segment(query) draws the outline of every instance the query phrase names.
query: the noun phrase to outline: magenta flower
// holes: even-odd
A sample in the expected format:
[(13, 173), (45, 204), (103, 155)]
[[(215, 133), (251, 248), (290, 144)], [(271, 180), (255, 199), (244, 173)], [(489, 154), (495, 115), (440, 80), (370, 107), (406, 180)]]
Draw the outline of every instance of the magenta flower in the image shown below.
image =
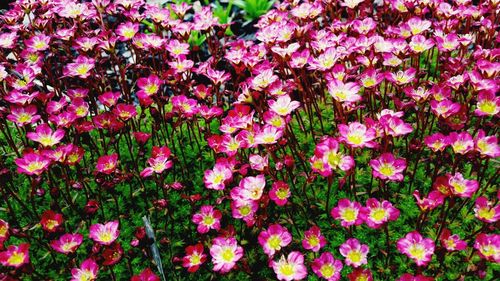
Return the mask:
[(241, 180), (238, 187), (235, 187), (231, 192), (231, 196), (234, 200), (238, 199), (246, 201), (254, 201), (259, 200), (262, 196), (266, 183), (265, 176), (261, 174), (254, 177), (246, 177)]
[(292, 239), (291, 235), (286, 228), (278, 224), (273, 224), (268, 227), (268, 229), (261, 232), (258, 237), (258, 243), (262, 246), (263, 250), (269, 257), (273, 257), (276, 252), (281, 250), (281, 248), (285, 247), (291, 243)]
[(358, 122), (353, 122), (348, 125), (340, 124), (338, 127), (340, 134), (340, 140), (344, 142), (350, 146), (355, 148), (358, 147), (367, 147), (372, 148), (376, 146), (376, 143), (373, 141), (376, 137), (376, 131), (372, 128), (368, 128), (364, 125)]
[(416, 231), (408, 233), (404, 238), (399, 239), (397, 243), (397, 247), (398, 251), (406, 255), (410, 258), (415, 261), (418, 266), (426, 266), (431, 260), (435, 247), (433, 239), (421, 237), (422, 235)]
[(320, 249), (325, 246), (327, 242), (325, 238), (321, 233), (320, 228), (317, 226), (312, 226), (310, 229), (304, 232), (304, 239), (302, 240), (302, 244), (304, 248), (304, 249), (313, 251), (314, 252), (319, 252)]
[(271, 144), (275, 144), (283, 135), (283, 130), (269, 125), (264, 125), (262, 129), (258, 131), (255, 137), (255, 143), (258, 144), (264, 144), (266, 145)]
[(289, 95), (282, 95), (284, 96), (280, 96), (275, 100), (268, 100), (269, 107), (272, 111), (281, 116), (285, 116), (289, 115), (289, 114), (300, 106), (300, 103), (297, 101), (292, 101)]
[(363, 214), (364, 212), (365, 220), (366, 224), (371, 228), (375, 228), (376, 229), (380, 227), (387, 222), (396, 220), (400, 216), (400, 211), (394, 207), (391, 203), (385, 200), (381, 202), (374, 198), (369, 198), (366, 203), (366, 207), (362, 209)]
[(393, 83), (397, 84), (398, 85), (402, 85), (410, 83), (415, 79), (416, 71), (414, 68), (409, 68), (405, 70), (399, 70), (399, 71), (395, 73), (389, 72), (386, 74), (386, 79)]
[(341, 225), (344, 227), (348, 227), (352, 225), (359, 225), (363, 223), (364, 219), (364, 214), (362, 211), (362, 205), (355, 201), (351, 202), (349, 199), (344, 198), (339, 200), (338, 205), (332, 209), (330, 214), (334, 219), (341, 220)]
[(153, 148), (152, 157), (148, 159), (149, 167), (145, 168), (140, 174), (140, 176), (145, 178), (150, 176), (154, 173), (156, 174), (160, 174), (164, 171), (172, 167), (173, 163), (169, 158), (171, 154), (171, 150), (166, 147), (167, 146), (159, 147), (154, 146)]
[(109, 245), (113, 243), (118, 237), (120, 233), (118, 229), (120, 223), (116, 220), (108, 222), (104, 225), (99, 223), (91, 225), (89, 231), (89, 238), (102, 245)]
[(232, 170), (227, 164), (217, 163), (212, 170), (206, 170), (204, 174), (204, 181), (206, 188), (210, 189), (219, 190), (224, 190), (226, 181), (230, 181), (233, 177)]
[(288, 199), (291, 195), (289, 185), (282, 181), (275, 181), (272, 186), (271, 190), (269, 192), (269, 198), (275, 202), (278, 206), (284, 206), (288, 201)]
[(227, 238), (221, 237), (217, 237), (212, 240), (212, 245), (210, 249), (210, 254), (212, 257), (212, 261), (214, 265), (213, 270), (222, 273), (226, 273), (230, 271), (235, 265), (237, 261), (241, 259), (243, 255), (243, 248), (238, 245), (236, 239), (232, 237)]
[(206, 260), (206, 254), (204, 254), (204, 248), (202, 244), (198, 242), (198, 244), (191, 246), (186, 247), (185, 252), (186, 250), (186, 254), (182, 259), (182, 266), (186, 268), (187, 268), (188, 272), (193, 273), (191, 272), (196, 272), (199, 268)]
[(497, 97), (494, 93), (487, 91), (483, 91), (478, 94), (477, 101), (477, 109), (473, 112), (478, 116), (493, 116), (497, 115), (500, 111), (500, 97)]
[(354, 271), (347, 275), (349, 281), (373, 281), (373, 275), (369, 269), (356, 268)]
[(79, 268), (73, 268), (71, 271), (72, 277), (71, 281), (93, 281), (97, 279), (99, 268), (96, 262), (91, 258), (89, 258), (82, 262)]
[(469, 198), (477, 191), (479, 187), (479, 183), (475, 180), (470, 180), (464, 179), (463, 175), (461, 173), (457, 173), (453, 175), (448, 175), (449, 179), (448, 180), (448, 184), (452, 193), (453, 194), (459, 197), (464, 198)]
[(449, 140), (447, 137), (440, 133), (437, 133), (427, 136), (424, 137), (424, 142), (428, 148), (429, 147), (433, 152), (442, 151), (449, 145)]
[(374, 177), (384, 180), (395, 181), (403, 181), (403, 176), (402, 172), (406, 169), (406, 160), (402, 158), (396, 159), (393, 154), (389, 153), (383, 153), (379, 158), (370, 160), (370, 165), (372, 169)]
[(356, 268), (364, 264), (367, 264), (367, 256), (369, 251), (369, 247), (364, 244), (360, 244), (358, 240), (352, 237), (342, 244), (339, 249), (340, 253), (346, 258), (345, 263)]
[(101, 156), (98, 158), (96, 168), (97, 172), (109, 175), (110, 174), (111, 174), (116, 170), (117, 166), (118, 158), (118, 154), (114, 153), (116, 154)]
[(220, 221), (222, 214), (220, 211), (209, 205), (205, 205), (200, 208), (200, 212), (193, 215), (192, 220), (197, 226), (197, 231), (200, 233), (207, 233), (210, 229), (219, 230), (220, 228)]
[(332, 79), (327, 83), (329, 93), (333, 98), (335, 100), (342, 103), (345, 102), (351, 103), (361, 100), (361, 96), (358, 94), (361, 87), (355, 82), (349, 82), (345, 83), (341, 81), (336, 79)]
[(426, 211), (432, 210), (439, 206), (441, 206), (444, 202), (445, 197), (440, 191), (436, 190), (431, 191), (427, 196), (427, 197), (422, 198), (421, 199), (419, 190), (414, 190), (413, 195), (417, 202), (417, 204), (421, 210)]
[(339, 151), (339, 145), (336, 139), (329, 137), (323, 139), (320, 143), (318, 143), (315, 149), (314, 156), (310, 160), (311, 165), (313, 170), (317, 172), (323, 176), (328, 176), (332, 174), (334, 170), (338, 168), (343, 171), (347, 171), (353, 168), (355, 164), (352, 156), (346, 155)]
[(231, 202), (231, 206), (232, 214), (233, 218), (239, 219), (243, 219), (246, 222), (247, 226), (252, 226), (255, 222), (255, 218), (254, 216), (257, 211), (259, 207), (259, 205), (258, 201), (254, 201), (250, 200), (251, 201), (236, 199), (232, 201)]
[(273, 269), (277, 276), (278, 280), (284, 280), (288, 281), (295, 280), (300, 280), (304, 279), (307, 275), (307, 269), (304, 263), (304, 257), (301, 253), (297, 251), (292, 251), (286, 258), (283, 254), (278, 261), (271, 261), (270, 265)]
[(26, 134), (27, 138), (31, 139), (31, 140), (39, 143), (46, 147), (49, 147), (59, 143), (64, 136), (65, 134), (64, 130), (60, 129), (53, 131), (47, 123), (45, 123), (36, 127), (35, 132), (30, 132)]
[(63, 72), (65, 76), (78, 77), (85, 79), (91, 75), (91, 70), (95, 68), (95, 60), (82, 55), (81, 55), (77, 57), (77, 59), (72, 63), (70, 63), (65, 67)]
[(434, 278), (421, 275), (417, 275), (415, 276), (409, 273), (405, 273), (396, 280), (397, 281), (434, 281)]
[(36, 106), (32, 105), (28, 105), (30, 106), (22, 107), (11, 107), (10, 113), (11, 114), (7, 115), (7, 120), (8, 120), (15, 123), (19, 126), (23, 126), (28, 124), (32, 124), (38, 121), (41, 117), (40, 115), (37, 115), (37, 110)]
[(500, 205), (496, 204), (496, 205), (492, 202), (488, 201), (487, 197), (481, 196), (476, 199), (474, 209), (475, 217), (484, 222), (488, 223), (492, 223), (497, 222), (500, 218)]
[(480, 256), (488, 261), (494, 262), (496, 263), (500, 263), (500, 234), (489, 234), (481, 233), (476, 236), (474, 247), (478, 252)]
[(465, 154), (474, 149), (474, 142), (471, 135), (469, 133), (465, 132), (459, 133), (453, 132), (446, 138), (448, 138), (447, 142), (450, 144), (455, 154), (456, 153), (461, 154)]
[(139, 24), (137, 23), (127, 22), (121, 24), (117, 27), (115, 32), (118, 36), (118, 40), (123, 41), (128, 41), (132, 39), (136, 34), (139, 30)]
[(25, 153), (22, 158), (15, 159), (17, 167), (17, 173), (23, 173), (29, 175), (35, 175), (39, 176), (46, 170), (47, 170), (51, 162), (51, 160), (45, 156), (34, 153)]
[(0, 263), (4, 266), (8, 266), (18, 268), (26, 264), (30, 264), (29, 250), (31, 244), (23, 243), (17, 246), (13, 245), (8, 246), (6, 250), (0, 252)]
[(57, 240), (55, 240), (51, 241), (50, 245), (54, 250), (58, 252), (66, 255), (75, 252), (81, 244), (83, 240), (83, 235), (76, 233), (74, 234), (68, 233), (63, 235)]
[(436, 116), (446, 118), (459, 112), (460, 110), (460, 105), (459, 103), (455, 103), (447, 99), (445, 99), (440, 101), (434, 100), (430, 101), (431, 110), (435, 113)]
[(493, 158), (495, 158), (500, 157), (500, 147), (498, 144), (498, 140), (496, 136), (495, 135), (491, 136), (486, 136), (485, 132), (484, 131), (480, 129), (474, 141), (475, 141), (475, 150), (479, 152), (482, 156)]
[(445, 228), (442, 232), (440, 238), (439, 237), (442, 246), (448, 251), (459, 251), (464, 250), (467, 248), (467, 244), (465, 241), (461, 240), (458, 234), (451, 234), (450, 230)]
[(320, 257), (315, 259), (311, 265), (313, 272), (319, 277), (325, 279), (329, 281), (336, 281), (340, 280), (341, 276), (341, 271), (343, 267), (341, 260), (336, 260), (330, 252), (324, 252)]

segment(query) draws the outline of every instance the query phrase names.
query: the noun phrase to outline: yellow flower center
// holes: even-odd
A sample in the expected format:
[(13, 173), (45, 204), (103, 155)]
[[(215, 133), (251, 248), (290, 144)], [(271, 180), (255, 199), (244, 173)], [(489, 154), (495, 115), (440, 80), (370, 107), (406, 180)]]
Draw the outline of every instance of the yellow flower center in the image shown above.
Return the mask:
[(29, 170), (27, 171), (32, 172), (42, 169), (44, 165), (43, 164), (42, 162), (36, 161), (35, 162), (31, 162), (27, 167), (26, 170)]
[(200, 264), (201, 260), (200, 254), (199, 256), (197, 253), (193, 253), (190, 258), (190, 262), (192, 265), (196, 265)]
[(270, 248), (275, 249), (280, 249), (281, 239), (280, 237), (276, 235), (272, 235), (268, 240), (268, 242), (267, 242)]
[(251, 208), (247, 205), (244, 206), (239, 209), (240, 213), (242, 216), (246, 216), (250, 214), (251, 210)]
[(87, 74), (90, 69), (90, 66), (86, 64), (80, 64), (82, 65), (78, 65), (76, 69), (76, 73), (79, 75), (83, 75)]
[(19, 265), (23, 263), (25, 258), (25, 254), (21, 252), (15, 252), (11, 254), (11, 256), (7, 259), (8, 264), (13, 265)]
[(145, 91), (148, 95), (152, 95), (156, 93), (159, 89), (159, 87), (155, 84), (150, 84), (146, 86), (144, 90), (145, 90)]
[(411, 256), (418, 260), (422, 260), (424, 258), (425, 254), (425, 250), (422, 246), (417, 244), (412, 244), (414, 245), (411, 245), (408, 252), (409, 252)]
[(32, 120), (32, 116), (30, 114), (26, 113), (23, 113), (19, 114), (18, 118), (18, 122), (21, 123), (26, 123)]
[(352, 133), (348, 135), (347, 138), (348, 141), (353, 144), (358, 145), (362, 144), (364, 140), (363, 136), (358, 134), (352, 134)]
[(280, 271), (282, 275), (287, 276), (291, 276), (295, 273), (293, 265), (286, 263), (280, 267)]
[(348, 252), (347, 259), (354, 263), (359, 263), (362, 259), (362, 253), (361, 255), (360, 251), (355, 250)]
[(477, 104), (480, 110), (481, 111), (490, 115), (492, 115), (497, 111), (497, 107), (495, 103), (491, 101), (487, 100)]
[(327, 279), (331, 277), (335, 274), (335, 269), (332, 265), (328, 264), (324, 264), (320, 269), (320, 271), (323, 277)]
[(308, 237), (308, 241), (311, 246), (314, 247), (320, 244), (320, 240), (319, 239), (316, 235), (311, 235), (313, 236)]
[(387, 211), (385, 209), (381, 208), (377, 208), (373, 210), (372, 209), (371, 215), (372, 219), (376, 221), (381, 221), (385, 219), (387, 215)]
[(495, 215), (495, 210), (493, 208), (483, 207), (478, 210), (478, 215), (479, 217), (487, 220), (491, 220)]
[(203, 219), (203, 224), (208, 225), (206, 226), (210, 226), (214, 224), (215, 223), (215, 219), (211, 216), (205, 216)]
[(113, 240), (113, 237), (111, 233), (109, 232), (101, 232), (99, 235), (99, 239), (103, 242), (105, 243), (110, 242)]
[(342, 218), (344, 221), (351, 222), (355, 221), (357, 217), (357, 212), (355, 209), (351, 208), (345, 208), (342, 213)]
[(230, 248), (225, 248), (222, 252), (222, 256), (221, 254), (222, 259), (226, 262), (232, 262), (234, 258), (235, 255), (232, 249)]
[(392, 165), (386, 164), (385, 163), (381, 165), (379, 169), (380, 173), (385, 176), (388, 177), (392, 176), (394, 173), (394, 167)]

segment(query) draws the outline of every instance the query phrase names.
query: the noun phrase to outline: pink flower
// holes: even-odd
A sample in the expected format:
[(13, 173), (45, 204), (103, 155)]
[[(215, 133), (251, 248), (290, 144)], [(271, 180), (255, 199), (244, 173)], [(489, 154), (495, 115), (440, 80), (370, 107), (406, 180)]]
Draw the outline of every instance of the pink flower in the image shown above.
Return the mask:
[(263, 157), (257, 154), (253, 154), (249, 156), (249, 162), (252, 169), (258, 171), (264, 171), (268, 166), (268, 156)]
[(130, 119), (136, 116), (137, 115), (137, 111), (135, 106), (134, 105), (119, 103), (121, 104), (117, 104), (115, 108), (114, 107), (113, 112), (116, 116), (125, 121)]
[(352, 225), (359, 225), (363, 223), (364, 219), (364, 214), (362, 211), (362, 205), (359, 203), (354, 201), (352, 202), (348, 199), (344, 198), (339, 200), (337, 207), (333, 208), (330, 213), (333, 218), (341, 221), (341, 225), (344, 227), (348, 227)]
[(427, 197), (423, 198), (420, 198), (420, 194), (419, 190), (414, 190), (413, 195), (417, 202), (417, 204), (421, 210), (426, 211), (432, 210), (441, 205), (444, 203), (445, 196), (439, 191), (438, 190), (434, 190), (429, 193)]
[(312, 270), (318, 277), (323, 278), (329, 281), (336, 281), (340, 280), (341, 276), (341, 271), (343, 267), (342, 262), (339, 260), (334, 259), (333, 255), (328, 252), (324, 252), (320, 257), (315, 259), (311, 265)]
[(167, 146), (160, 147), (156, 147), (156, 145), (153, 149), (153, 157), (149, 158), (148, 161), (149, 167), (145, 168), (140, 174), (141, 177), (150, 177), (153, 173), (160, 174), (164, 171), (172, 167), (173, 163), (169, 158), (171, 153)]
[(500, 157), (500, 146), (498, 145), (498, 141), (496, 136), (495, 135), (491, 136), (486, 136), (485, 132), (481, 129), (480, 129), (477, 136), (474, 141), (475, 141), (475, 150), (479, 152), (482, 156), (493, 158), (495, 158)]
[(278, 280), (284, 280), (288, 281), (293, 280), (300, 280), (304, 279), (307, 275), (307, 269), (304, 263), (304, 257), (299, 251), (294, 251), (289, 254), (287, 258), (282, 255), (278, 261), (271, 261), (270, 264), (277, 276)]
[(138, 23), (126, 22), (127, 23), (122, 23), (117, 27), (115, 32), (118, 36), (118, 40), (123, 41), (128, 41), (132, 39), (136, 34), (139, 30), (139, 25)]
[(39, 176), (46, 170), (47, 170), (51, 162), (51, 160), (45, 156), (34, 153), (25, 153), (22, 158), (14, 160), (17, 166), (17, 173), (23, 173), (29, 175), (35, 175)]
[(328, 90), (330, 95), (337, 101), (342, 103), (345, 102), (351, 103), (361, 100), (361, 96), (358, 93), (361, 87), (355, 82), (349, 82), (345, 83), (340, 80), (334, 79), (328, 81)]
[(476, 218), (477, 218), (482, 221), (488, 223), (492, 223), (497, 222), (500, 218), (500, 205), (496, 205), (492, 202), (488, 201), (487, 197), (481, 196), (476, 199), (475, 204), (474, 211)]
[(64, 136), (65, 134), (64, 130), (60, 129), (53, 131), (47, 123), (45, 123), (36, 127), (35, 132), (30, 132), (26, 134), (27, 138), (31, 139), (31, 140), (39, 143), (46, 147), (49, 147), (59, 143)]
[(414, 68), (409, 68), (405, 70), (400, 70), (396, 73), (388, 72), (386, 76), (386, 79), (398, 85), (402, 85), (410, 83), (415, 79), (416, 71)]
[(304, 232), (304, 239), (302, 240), (302, 244), (304, 248), (304, 249), (313, 251), (314, 252), (318, 252), (321, 248), (325, 246), (327, 242), (324, 236), (321, 234), (320, 229), (318, 226), (312, 226), (310, 229)]
[(130, 281), (161, 281), (160, 277), (155, 274), (150, 268), (145, 268), (139, 275), (135, 275), (131, 277)]
[(89, 238), (102, 245), (109, 245), (113, 243), (118, 237), (120, 232), (118, 231), (119, 223), (117, 220), (108, 222), (104, 225), (99, 223), (91, 225), (89, 231)]
[(246, 223), (248, 227), (253, 225), (255, 221), (255, 217), (254, 216), (257, 211), (259, 207), (259, 205), (258, 201), (251, 201), (236, 199), (231, 202), (231, 206), (232, 214), (233, 218), (239, 219), (243, 219)]
[(431, 260), (435, 248), (434, 241), (429, 238), (423, 238), (421, 234), (415, 231), (409, 233), (403, 238), (399, 239), (397, 243), (397, 247), (398, 251), (406, 255), (410, 258), (415, 261), (418, 266), (424, 266), (428, 264)]
[(442, 151), (449, 145), (449, 140), (447, 137), (440, 133), (437, 133), (427, 136), (424, 137), (424, 142), (428, 148), (429, 147), (433, 152)]
[(272, 186), (270, 191), (269, 192), (269, 198), (275, 202), (278, 206), (284, 206), (288, 201), (288, 199), (291, 195), (289, 185), (282, 181), (275, 181)]
[(270, 69), (266, 69), (262, 71), (252, 79), (251, 85), (254, 90), (259, 91), (263, 90), (273, 83), (278, 79), (278, 76), (273, 74), (273, 70), (271, 67)]
[(317, 172), (323, 176), (328, 176), (332, 174), (332, 172), (338, 168), (343, 171), (347, 171), (353, 168), (355, 164), (352, 156), (345, 155), (339, 151), (339, 144), (336, 139), (329, 137), (323, 139), (320, 143), (318, 143), (315, 149), (314, 156), (310, 160), (313, 170)]
[(447, 99), (445, 99), (440, 101), (434, 100), (433, 99), (430, 103), (432, 111), (439, 117), (447, 118), (448, 117), (459, 112), (460, 110), (460, 104), (458, 103), (454, 103)]
[(272, 111), (281, 116), (286, 116), (288, 115), (293, 111), (301, 105), (298, 101), (291, 101), (291, 99), (289, 95), (278, 96), (277, 100), (268, 100), (269, 107)]
[(283, 135), (283, 130), (269, 125), (264, 125), (264, 127), (258, 132), (257, 133), (255, 137), (255, 143), (258, 144), (275, 144)]
[(82, 262), (79, 268), (73, 268), (71, 271), (72, 277), (71, 281), (93, 281), (97, 279), (97, 275), (99, 270), (99, 268), (96, 262), (91, 258), (89, 258)]
[(241, 180), (238, 187), (234, 188), (231, 192), (231, 196), (233, 200), (238, 199), (246, 201), (251, 200), (249, 201), (254, 201), (258, 200), (262, 197), (263, 191), (266, 185), (265, 176), (261, 174), (254, 177), (246, 177)]
[(478, 94), (477, 103), (477, 109), (473, 112), (478, 116), (493, 116), (497, 115), (500, 111), (500, 97), (498, 97), (492, 92), (487, 91), (483, 91)]
[(41, 117), (40, 115), (37, 115), (37, 110), (36, 106), (32, 105), (28, 105), (30, 106), (22, 107), (11, 107), (10, 113), (11, 114), (7, 115), (7, 120), (8, 120), (15, 123), (19, 126), (23, 126), (28, 124), (32, 124), (38, 121)]
[(116, 154), (102, 156), (98, 158), (97, 162), (96, 169), (99, 172), (107, 175), (111, 174), (116, 170), (118, 158), (118, 154), (114, 153)]
[(500, 263), (500, 234), (489, 234), (481, 233), (476, 236), (474, 247), (478, 252), (480, 256), (488, 261), (494, 262), (496, 263)]
[(354, 271), (347, 275), (349, 281), (373, 281), (373, 276), (370, 270), (369, 269), (365, 269), (360, 268), (356, 269)]
[(367, 264), (367, 255), (369, 251), (369, 247), (364, 244), (360, 244), (358, 240), (354, 238), (351, 238), (341, 245), (339, 249), (340, 253), (347, 259), (345, 261), (346, 265), (350, 265), (356, 268), (364, 264)]
[(451, 192), (455, 195), (462, 198), (469, 198), (476, 192), (479, 187), (478, 181), (474, 180), (470, 180), (464, 179), (463, 175), (461, 173), (457, 173), (453, 175), (448, 175), (449, 179), (448, 184), (450, 187)]
[(406, 273), (401, 276), (395, 281), (434, 281), (434, 278), (421, 275), (416, 275), (416, 276), (409, 274), (411, 273)]
[(376, 137), (376, 131), (372, 128), (366, 128), (366, 126), (358, 122), (353, 122), (348, 125), (340, 124), (338, 127), (340, 134), (340, 140), (344, 142), (354, 148), (359, 147), (367, 147), (372, 148), (376, 146), (376, 143), (373, 141)]
[(210, 229), (219, 230), (220, 228), (220, 221), (222, 214), (220, 211), (209, 205), (205, 205), (200, 208), (200, 212), (193, 215), (192, 220), (197, 226), (197, 231), (200, 233), (207, 233)]
[(379, 158), (370, 160), (370, 165), (372, 168), (374, 177), (384, 180), (395, 181), (403, 181), (403, 176), (402, 172), (406, 169), (406, 159), (401, 158), (396, 159), (393, 154), (389, 153), (383, 153)]
[(77, 57), (77, 59), (72, 63), (70, 63), (65, 67), (63, 72), (65, 76), (79, 77), (84, 79), (90, 76), (91, 74), (91, 70), (95, 68), (95, 60), (82, 55), (81, 55)]
[(465, 154), (474, 149), (474, 142), (471, 135), (469, 133), (465, 132), (460, 133), (452, 132), (449, 134), (447, 142), (452, 146), (454, 152), (460, 154)]
[(258, 237), (258, 242), (262, 247), (264, 252), (270, 257), (274, 256), (275, 253), (290, 244), (292, 240), (292, 236), (291, 235), (286, 228), (278, 224), (273, 224), (268, 227), (268, 229), (261, 232)]
[(68, 233), (63, 235), (57, 240), (55, 240), (51, 241), (50, 246), (56, 251), (60, 253), (65, 254), (74, 253), (78, 248), (81, 244), (83, 240), (83, 235), (79, 234), (80, 233), (72, 234)]
[(210, 254), (212, 257), (212, 261), (214, 265), (213, 270), (222, 273), (226, 273), (230, 271), (235, 265), (237, 261), (241, 259), (243, 255), (243, 248), (238, 245), (236, 239), (232, 237), (227, 238), (221, 237), (217, 237), (212, 240), (212, 245), (210, 249)]
[(387, 222), (396, 220), (399, 217), (400, 211), (394, 207), (393, 207), (391, 203), (385, 200), (381, 202), (374, 198), (371, 198), (367, 200), (365, 209), (363, 207), (363, 212), (365, 217), (365, 221), (370, 228), (374, 228), (376, 229), (380, 227)]
[(225, 164), (221, 164), (217, 163), (212, 170), (206, 170), (204, 174), (204, 181), (206, 188), (210, 189), (219, 190), (224, 190), (226, 181), (229, 181), (233, 178), (232, 169)]
[(434, 43), (432, 39), (426, 39), (426, 37), (422, 35), (416, 35), (411, 38), (411, 42), (409, 44), (410, 49), (415, 53), (420, 53), (425, 51), (433, 47)]
[(26, 264), (30, 263), (29, 250), (31, 244), (23, 243), (17, 246), (13, 245), (8, 246), (6, 250), (0, 253), (0, 263), (4, 266), (9, 266), (13, 267), (18, 268)]
[(465, 250), (467, 247), (467, 243), (464, 241), (460, 239), (459, 235), (456, 234), (452, 235), (451, 234), (450, 230), (445, 228), (442, 232), (440, 238), (439, 237), (442, 246), (448, 251), (458, 251)]
[(204, 248), (202, 244), (198, 242), (198, 244), (191, 246), (186, 247), (186, 254), (182, 259), (182, 266), (186, 268), (187, 268), (188, 272), (192, 273), (197, 271), (202, 264), (206, 261), (206, 256), (204, 253)]

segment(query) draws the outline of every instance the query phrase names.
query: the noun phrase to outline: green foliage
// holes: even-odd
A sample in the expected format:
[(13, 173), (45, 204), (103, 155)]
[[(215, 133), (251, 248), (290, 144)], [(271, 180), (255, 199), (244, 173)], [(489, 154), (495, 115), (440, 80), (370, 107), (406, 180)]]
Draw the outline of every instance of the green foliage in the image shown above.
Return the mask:
[(256, 19), (267, 12), (271, 8), (275, 1), (276, 0), (269, 0), (271, 1), (265, 0), (234, 0), (234, 5), (240, 8), (245, 12), (244, 16), (246, 20), (251, 21), (255, 20)]

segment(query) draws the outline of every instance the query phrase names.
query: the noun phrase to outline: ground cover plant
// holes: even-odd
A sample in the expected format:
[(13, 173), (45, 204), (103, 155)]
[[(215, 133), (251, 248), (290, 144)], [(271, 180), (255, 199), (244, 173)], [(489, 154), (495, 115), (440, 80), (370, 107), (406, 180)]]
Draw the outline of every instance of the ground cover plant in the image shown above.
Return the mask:
[(499, 1), (438, 0), (342, 1), (177, 1), (160, 6), (141, 0), (18, 0), (0, 15), (0, 280), (225, 280), (496, 280), (500, 273), (498, 138), (500, 50), (499, 21)]

